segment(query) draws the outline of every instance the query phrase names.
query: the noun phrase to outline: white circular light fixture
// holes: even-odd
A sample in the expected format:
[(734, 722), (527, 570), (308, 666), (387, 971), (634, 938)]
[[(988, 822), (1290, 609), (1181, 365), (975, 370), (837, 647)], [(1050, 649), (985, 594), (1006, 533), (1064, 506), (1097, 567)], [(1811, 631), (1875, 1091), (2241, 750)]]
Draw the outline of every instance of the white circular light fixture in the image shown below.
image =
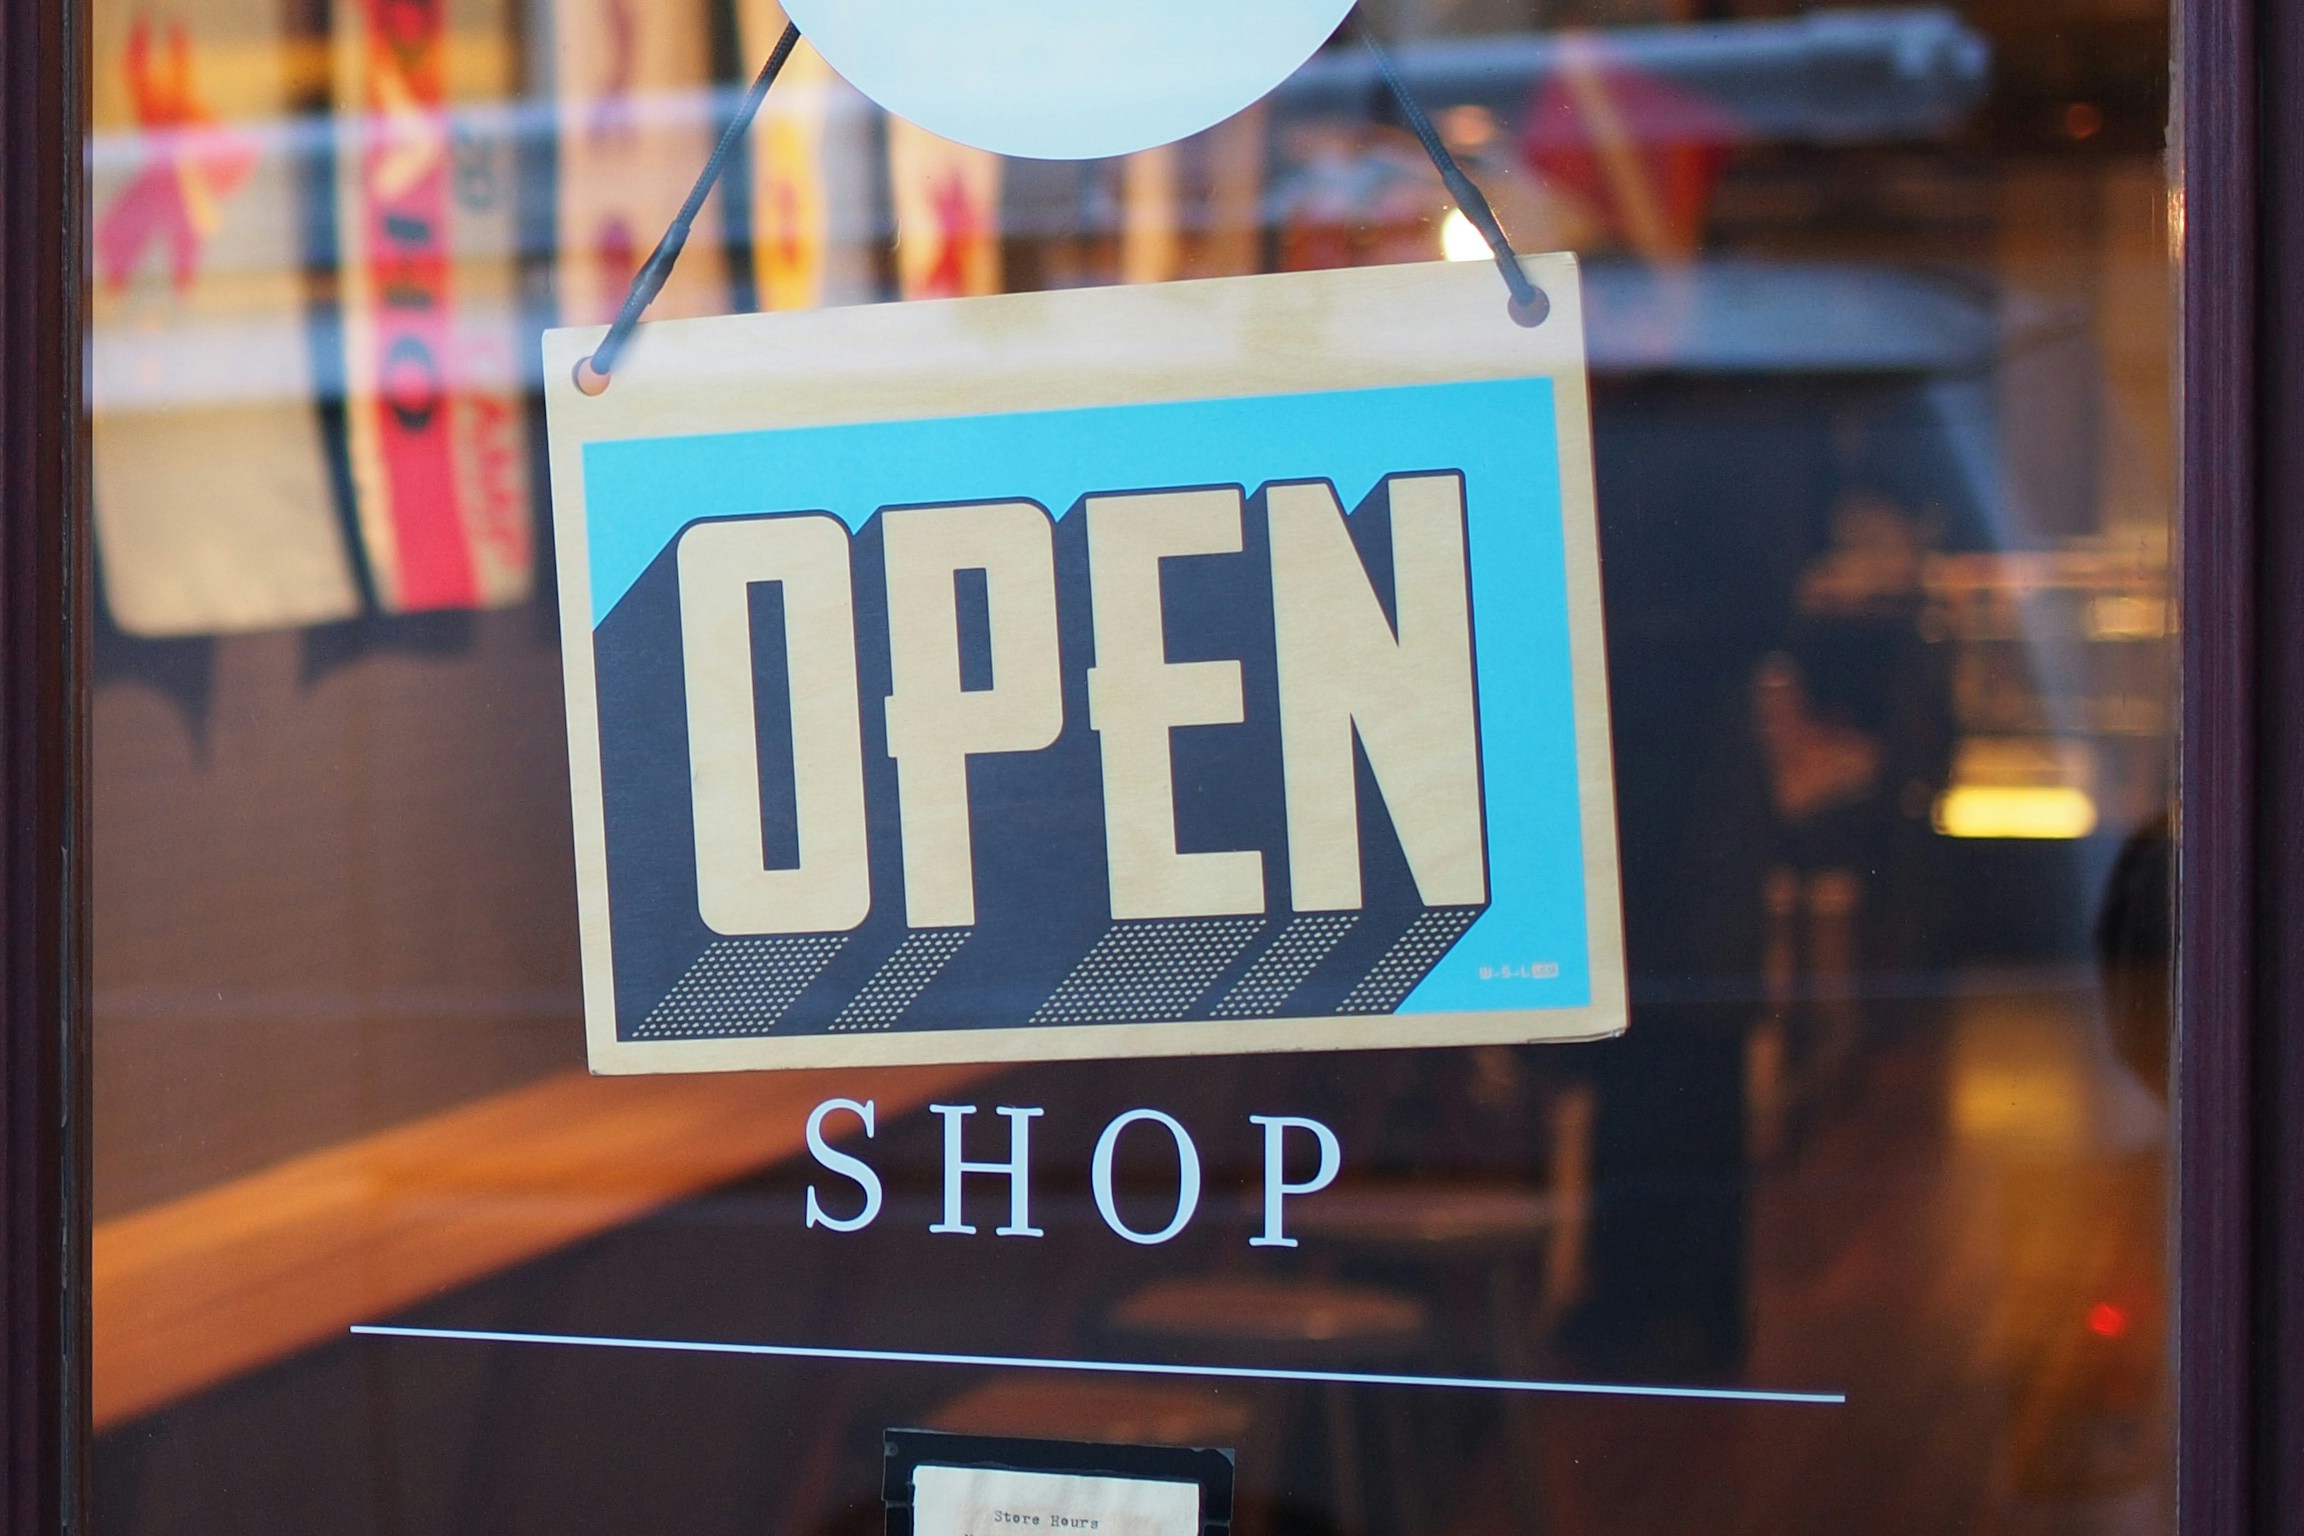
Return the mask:
[(784, 0), (787, 14), (835, 70), (880, 106), (946, 138), (1007, 155), (1043, 159), (1087, 159), (1128, 153), (1183, 138), (1239, 112), (1284, 80), (1340, 26), (1354, 0)]

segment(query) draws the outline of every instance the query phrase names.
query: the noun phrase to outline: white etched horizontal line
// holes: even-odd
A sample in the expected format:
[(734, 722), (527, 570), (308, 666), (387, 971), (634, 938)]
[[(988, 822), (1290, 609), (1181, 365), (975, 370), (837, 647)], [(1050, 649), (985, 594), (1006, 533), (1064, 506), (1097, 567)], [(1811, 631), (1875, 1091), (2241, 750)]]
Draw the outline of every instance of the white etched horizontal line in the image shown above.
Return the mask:
[(1842, 1405), (1845, 1393), (1692, 1386), (1593, 1383), (1237, 1366), (1136, 1362), (729, 1342), (713, 1342), (368, 1324), (351, 1327), (354, 1335), (415, 1339), (831, 1360), (865, 1363), (940, 1365), (1377, 1386), (1429, 1387), (1514, 1392), (1789, 1404)]

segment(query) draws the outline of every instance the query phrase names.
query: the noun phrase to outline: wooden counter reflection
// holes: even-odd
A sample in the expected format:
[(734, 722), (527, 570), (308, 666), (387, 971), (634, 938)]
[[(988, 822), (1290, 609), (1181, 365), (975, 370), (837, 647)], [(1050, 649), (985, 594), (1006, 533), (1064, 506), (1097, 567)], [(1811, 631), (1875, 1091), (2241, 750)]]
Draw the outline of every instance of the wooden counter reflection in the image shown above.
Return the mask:
[(755, 1073), (603, 1079), (572, 1071), (303, 1156), (96, 1226), (93, 1259), (93, 1401), (99, 1431), (458, 1285), (599, 1233), (800, 1151), (808, 1110), (829, 1095), (871, 1096), (889, 1119), (991, 1069), (942, 1066), (869, 1071)]

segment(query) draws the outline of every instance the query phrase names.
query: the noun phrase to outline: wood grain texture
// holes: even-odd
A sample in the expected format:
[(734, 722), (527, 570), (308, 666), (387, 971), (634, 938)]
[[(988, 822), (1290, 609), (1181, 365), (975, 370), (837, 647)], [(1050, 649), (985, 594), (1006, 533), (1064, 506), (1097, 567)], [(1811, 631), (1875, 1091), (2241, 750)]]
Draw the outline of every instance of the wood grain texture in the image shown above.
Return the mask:
[(2182, 610), (2176, 1094), (2178, 1163), (2174, 1244), (2178, 1283), (2179, 1523), (2186, 1536), (2236, 1536), (2251, 1528), (2251, 1121), (2256, 942), (2256, 730), (2257, 395), (2256, 18), (2254, 0), (2178, 0), (2175, 127), (2181, 215), (2181, 494), (2178, 530)]
[(18, 2), (0, 8), (0, 357), (0, 636), (0, 1101), (0, 1452), (0, 1532), (43, 1535), (84, 1525), (88, 1468), (78, 1424), (86, 1399), (84, 1279), (86, 1146), (85, 784), (86, 442), (82, 395), (84, 8)]
[(882, 1123), (986, 1072), (974, 1066), (836, 1073), (803, 1072), (613, 1079), (567, 1072), (384, 1132), (369, 1135), (98, 1226), (94, 1238), (94, 1421), (100, 1430), (459, 1285), (616, 1226), (800, 1151), (809, 1109), (829, 1096), (874, 1100)]

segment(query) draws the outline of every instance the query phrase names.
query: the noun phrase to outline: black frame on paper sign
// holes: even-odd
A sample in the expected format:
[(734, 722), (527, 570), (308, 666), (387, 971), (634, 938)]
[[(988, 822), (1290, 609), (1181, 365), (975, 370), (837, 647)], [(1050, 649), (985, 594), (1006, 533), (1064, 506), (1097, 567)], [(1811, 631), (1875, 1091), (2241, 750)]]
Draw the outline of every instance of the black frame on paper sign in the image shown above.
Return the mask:
[[(2177, 0), (2172, 210), (2182, 297), (2180, 587), (2182, 603), (2176, 1209), (2179, 1530), (2187, 1536), (2304, 1531), (2304, 125), (2304, 0)], [(82, 362), (87, 224), (82, 163), (87, 66), (82, 7), (59, 0), (0, 0), (0, 1313), (0, 1534), (32, 1536), (85, 1528), (88, 1397), (86, 674), (90, 626)]]
[(913, 1474), (922, 1466), (981, 1468), (1197, 1484), (1200, 1490), (1200, 1536), (1228, 1536), (1234, 1512), (1234, 1459), (1230, 1450), (1150, 1445), (1124, 1445), (967, 1435), (915, 1429), (890, 1429), (883, 1435), (883, 1499), (887, 1513), (885, 1536), (913, 1536)]

